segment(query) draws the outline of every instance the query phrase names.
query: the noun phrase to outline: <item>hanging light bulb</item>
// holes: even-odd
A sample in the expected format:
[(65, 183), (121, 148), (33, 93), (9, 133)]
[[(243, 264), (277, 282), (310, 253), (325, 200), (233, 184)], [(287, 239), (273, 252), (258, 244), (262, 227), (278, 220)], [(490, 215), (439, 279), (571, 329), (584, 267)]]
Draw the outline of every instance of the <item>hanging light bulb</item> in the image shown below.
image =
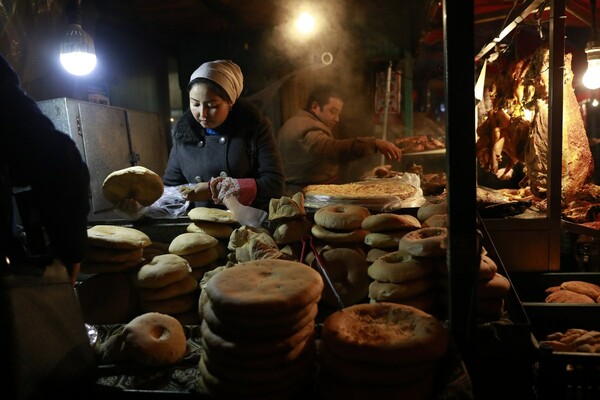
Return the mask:
[(592, 90), (600, 88), (600, 47), (597, 46), (595, 42), (590, 42), (586, 47), (585, 51), (587, 56), (588, 66), (587, 70), (583, 76), (582, 81), (585, 87)]
[(65, 8), (65, 12), (69, 19), (69, 26), (60, 47), (60, 61), (62, 66), (70, 73), (79, 76), (87, 75), (94, 70), (97, 62), (93, 40), (90, 35), (83, 30), (81, 24), (81, 10), (80, 6), (81, 0), (75, 0), (69, 2)]

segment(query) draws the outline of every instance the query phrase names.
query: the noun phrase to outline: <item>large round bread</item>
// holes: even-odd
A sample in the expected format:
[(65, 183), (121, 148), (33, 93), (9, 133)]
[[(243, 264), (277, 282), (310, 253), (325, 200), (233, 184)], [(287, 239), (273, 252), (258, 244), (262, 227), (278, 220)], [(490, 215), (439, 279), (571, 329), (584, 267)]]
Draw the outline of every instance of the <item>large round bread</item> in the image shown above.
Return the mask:
[(229, 312), (260, 314), (278, 314), (298, 310), (319, 299), (323, 290), (324, 285), (320, 274), (306, 265), (295, 261), (272, 259), (261, 259), (238, 264), (231, 268), (225, 269), (211, 278), (208, 282), (205, 289), (213, 305), (215, 312)]
[(206, 233), (194, 232), (186, 232), (178, 235), (172, 240), (169, 246), (169, 253), (176, 254), (182, 256), (196, 253), (208, 249), (217, 245), (218, 239)]
[(335, 354), (348, 358), (366, 362), (378, 362), (382, 364), (403, 365), (425, 362), (439, 359), (447, 350), (449, 338), (447, 330), (438, 319), (427, 313), (410, 306), (393, 303), (383, 302), (368, 304), (357, 304), (335, 312), (325, 319), (322, 330), (321, 341)]
[(188, 212), (188, 216), (191, 220), (195, 222), (200, 221), (233, 224), (238, 222), (235, 217), (233, 213), (230, 211), (217, 208), (201, 207), (195, 207)]
[(88, 240), (89, 245), (92, 246), (117, 249), (128, 249), (132, 250), (149, 246), (152, 242), (149, 236), (137, 229), (113, 225), (95, 225), (87, 230)]
[(106, 200), (112, 203), (114, 203), (132, 198), (144, 206), (150, 206), (161, 197), (164, 191), (164, 186), (161, 177), (154, 172), (142, 166), (134, 166), (111, 172), (105, 179), (102, 185), (103, 194)]
[(188, 262), (180, 256), (173, 254), (165, 254), (163, 255), (155, 256), (149, 263), (142, 266), (137, 274), (137, 283), (140, 288), (154, 289), (164, 287), (184, 279), (191, 273), (191, 268)]
[(314, 219), (315, 223), (323, 228), (348, 231), (360, 229), (363, 220), (370, 215), (370, 211), (366, 207), (351, 205), (328, 205), (317, 210), (314, 215)]
[(434, 268), (434, 264), (431, 259), (415, 257), (404, 253), (400, 251), (395, 251), (382, 256), (373, 262), (368, 269), (368, 275), (373, 279), (383, 282), (388, 282), (399, 283), (416, 280), (430, 275)]
[(381, 213), (379, 214), (374, 214), (367, 217), (362, 221), (362, 229), (365, 229), (371, 232), (380, 232), (404, 230), (412, 230), (421, 228), (421, 222), (415, 217), (411, 215), (405, 214)]

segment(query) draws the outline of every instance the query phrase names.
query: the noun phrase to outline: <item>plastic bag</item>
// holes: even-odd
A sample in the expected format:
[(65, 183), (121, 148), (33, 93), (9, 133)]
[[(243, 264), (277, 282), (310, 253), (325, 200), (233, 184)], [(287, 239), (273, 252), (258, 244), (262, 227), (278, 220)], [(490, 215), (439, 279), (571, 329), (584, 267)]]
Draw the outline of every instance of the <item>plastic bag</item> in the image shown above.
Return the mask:
[(165, 186), (163, 194), (160, 198), (151, 205), (142, 209), (141, 211), (144, 216), (152, 218), (174, 218), (186, 215), (190, 202), (185, 200), (179, 191), (177, 186)]

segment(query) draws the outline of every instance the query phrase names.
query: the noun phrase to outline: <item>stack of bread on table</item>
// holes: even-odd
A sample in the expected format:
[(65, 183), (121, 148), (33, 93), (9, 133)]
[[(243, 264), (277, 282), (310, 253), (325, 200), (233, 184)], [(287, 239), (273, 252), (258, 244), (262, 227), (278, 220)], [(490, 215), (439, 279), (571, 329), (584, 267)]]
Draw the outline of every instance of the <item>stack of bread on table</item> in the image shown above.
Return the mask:
[(337, 311), (326, 318), (323, 324), (318, 348), (321, 367), (318, 379), (318, 386), (327, 399), (427, 399), (435, 392), (436, 370), (448, 348), (449, 336), (447, 329), (432, 315), (410, 306), (393, 303), (382, 302), (370, 304), (359, 304)]
[(191, 269), (189, 263), (179, 255), (173, 254), (157, 255), (148, 263), (141, 267), (136, 276), (136, 282), (138, 289), (139, 307), (142, 312), (157, 312), (173, 316), (183, 323), (191, 324), (199, 322), (197, 309), (198, 299), (198, 282), (191, 274)]
[(274, 259), (247, 261), (222, 269), (211, 277), (204, 288), (206, 299), (203, 304), (202, 339), (202, 352), (199, 364), (200, 377), (199, 381), (200, 387), (214, 398), (241, 399), (281, 399), (292, 398), (303, 390), (311, 390), (310, 382), (313, 377), (315, 355), (315, 319), (324, 285), (320, 274), (305, 264), (294, 261)]
[(436, 298), (434, 266), (437, 261), (429, 257), (416, 257), (401, 251), (395, 251), (387, 254), (374, 261), (368, 268), (368, 276), (373, 279), (369, 287), (369, 296), (371, 303), (382, 302), (390, 302), (410, 305), (426, 312), (431, 312), (434, 306)]
[[(94, 225), (87, 230), (88, 238), (88, 248), (84, 259), (81, 264), (81, 273), (92, 275), (76, 287), (77, 294), (85, 322), (93, 324), (98, 323), (120, 323), (129, 321), (138, 312), (137, 295), (131, 281), (131, 274), (136, 272), (147, 261), (143, 255), (144, 251), (152, 245), (152, 240), (144, 233), (134, 228), (112, 225)], [(106, 288), (110, 288), (111, 296), (106, 296)]]
[[(214, 208), (200, 207), (195, 207), (188, 212), (188, 216), (192, 222), (187, 227), (185, 231), (195, 233), (203, 233), (211, 236), (217, 239), (218, 243), (213, 250), (217, 250), (219, 255), (218, 259), (213, 260), (207, 264), (203, 265), (203, 269), (209, 270), (212, 264), (216, 262), (219, 263), (225, 260), (227, 255), (227, 244), (232, 233), (240, 225), (231, 211)], [(202, 276), (196, 276), (200, 280)]]
[(366, 236), (369, 232), (362, 228), (362, 221), (372, 213), (365, 207), (353, 205), (329, 205), (318, 209), (313, 216), (314, 223), (311, 229), (312, 235), (321, 242), (337, 247), (341, 245), (348, 246), (355, 246), (363, 244)]
[(389, 252), (397, 250), (401, 237), (413, 230), (421, 228), (421, 223), (416, 217), (406, 214), (381, 213), (368, 216), (363, 221), (361, 227), (369, 232), (364, 238), (364, 243), (371, 248), (381, 249)]

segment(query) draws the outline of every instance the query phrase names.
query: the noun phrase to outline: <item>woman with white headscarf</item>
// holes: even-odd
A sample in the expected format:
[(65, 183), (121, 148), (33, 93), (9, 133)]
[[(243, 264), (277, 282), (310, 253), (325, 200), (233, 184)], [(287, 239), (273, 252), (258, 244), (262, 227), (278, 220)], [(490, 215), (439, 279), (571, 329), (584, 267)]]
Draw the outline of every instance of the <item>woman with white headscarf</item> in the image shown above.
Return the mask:
[(270, 124), (251, 103), (239, 98), (243, 88), (243, 75), (238, 65), (228, 60), (218, 60), (204, 63), (192, 73), (188, 86), (189, 96), (189, 108), (177, 122), (172, 131), (172, 145), (167, 166), (163, 176), (165, 186), (178, 186), (190, 183), (195, 185), (180, 186), (183, 195), (197, 206), (211, 207), (223, 203), (224, 198), (231, 195), (235, 196), (241, 204), (267, 210), (270, 199), (282, 197), (284, 188), (284, 177), (281, 159)]

